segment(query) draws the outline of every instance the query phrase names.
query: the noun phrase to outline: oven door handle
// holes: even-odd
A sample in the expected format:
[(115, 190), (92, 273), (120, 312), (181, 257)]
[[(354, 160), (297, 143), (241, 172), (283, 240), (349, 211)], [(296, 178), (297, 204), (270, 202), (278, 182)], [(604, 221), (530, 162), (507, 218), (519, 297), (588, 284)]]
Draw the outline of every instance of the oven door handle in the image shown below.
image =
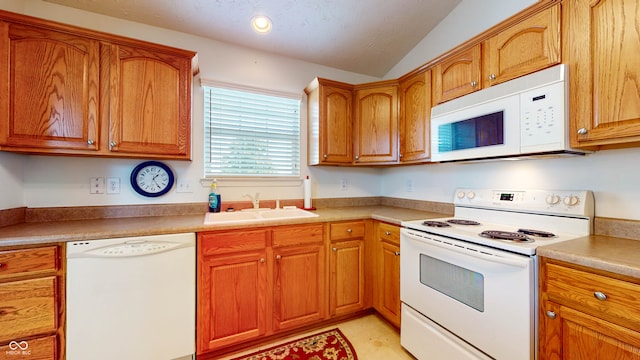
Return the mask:
[(469, 247), (461, 247), (444, 243), (424, 237), (415, 235), (408, 231), (403, 234), (410, 240), (428, 244), (442, 248), (446, 250), (454, 251), (466, 255), (492, 262), (497, 262), (502, 264), (525, 268), (529, 266), (529, 257), (519, 255), (507, 256), (495, 254), (492, 254), (488, 251), (484, 253)]

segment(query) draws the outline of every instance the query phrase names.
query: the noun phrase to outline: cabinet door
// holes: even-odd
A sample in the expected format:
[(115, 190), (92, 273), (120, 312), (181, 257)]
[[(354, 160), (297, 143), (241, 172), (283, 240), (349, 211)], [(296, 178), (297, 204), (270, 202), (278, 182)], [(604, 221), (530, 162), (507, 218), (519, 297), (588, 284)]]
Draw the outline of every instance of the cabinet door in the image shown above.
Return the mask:
[(582, 360), (640, 360), (640, 333), (583, 313), (574, 309), (550, 302), (547, 302), (543, 307), (544, 312), (541, 316), (541, 327), (544, 331), (541, 338), (540, 351), (540, 360), (557, 360), (561, 359)]
[(398, 87), (394, 85), (387, 85), (379, 87), (356, 90), (355, 130), (354, 157), (356, 163), (392, 163), (398, 161)]
[(315, 322), (325, 318), (326, 306), (326, 297), (325, 280), (326, 282), (324, 245), (304, 245), (278, 248), (274, 248), (273, 313), (273, 323), (274, 331), (284, 330)]
[(0, 343), (8, 342), (13, 340), (25, 338), (36, 335), (56, 332), (58, 325), (57, 278), (52, 276), (34, 279), (0, 283)]
[(424, 160), (430, 158), (430, 124), (431, 102), (431, 70), (419, 73), (401, 81), (400, 84), (400, 153), (399, 157), (401, 162), (410, 162)]
[(359, 310), (364, 307), (364, 240), (356, 240), (352, 241), (336, 242), (331, 245), (330, 262), (330, 316), (336, 316), (351, 313)]
[(378, 259), (379, 261), (378, 267), (379, 273), (378, 282), (379, 286), (376, 292), (377, 302), (376, 310), (389, 321), (393, 324), (399, 327), (400, 325), (400, 249), (398, 245), (382, 242)]
[(233, 254), (227, 254), (222, 256), (206, 257), (199, 262), (197, 336), (197, 353), (201, 353), (264, 335), (267, 330), (267, 308), (266, 303), (268, 298), (266, 250)]
[(110, 51), (110, 108), (111, 114), (109, 134), (109, 151), (125, 154), (138, 154), (153, 157), (184, 159), (190, 159), (191, 143), (191, 58), (127, 46), (113, 44)]
[(47, 153), (56, 150), (90, 152), (98, 150), (99, 72), (99, 58), (100, 50), (98, 41), (73, 35), (65, 32), (58, 32), (32, 26), (27, 26), (6, 22), (0, 22), (0, 123), (0, 145), (3, 149), (30, 152)]
[(640, 57), (640, 36), (638, 32), (638, 23), (640, 19), (640, 1), (636, 0), (570, 0), (563, 2), (563, 61), (569, 64), (570, 97), (571, 145), (578, 147), (589, 147), (630, 143), (640, 143)]
[(442, 61), (438, 62), (433, 71), (433, 101), (434, 105), (468, 94), (481, 89), (481, 45), (479, 44), (468, 49), (461, 51)]
[(353, 95), (352, 90), (334, 86), (327, 86), (320, 88), (321, 99), (320, 102), (321, 110), (320, 129), (319, 133), (320, 137), (321, 158), (321, 162), (326, 163), (350, 164), (353, 160), (352, 149), (352, 134), (353, 112), (352, 114)]
[(484, 42), (483, 54), (484, 58), (483, 64), (484, 68), (483, 75), (484, 87), (486, 87), (507, 81), (520, 76), (560, 63), (560, 5), (558, 4), (526, 19), (492, 37)]

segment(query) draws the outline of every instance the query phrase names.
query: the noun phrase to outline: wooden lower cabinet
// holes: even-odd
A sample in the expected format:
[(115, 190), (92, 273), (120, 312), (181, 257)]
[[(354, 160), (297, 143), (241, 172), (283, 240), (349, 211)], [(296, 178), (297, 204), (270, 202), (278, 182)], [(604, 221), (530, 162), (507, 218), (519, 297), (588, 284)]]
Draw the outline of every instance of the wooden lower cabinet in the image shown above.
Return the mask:
[(541, 258), (540, 294), (539, 349), (539, 360), (557, 360), (562, 359), (583, 360), (640, 360), (640, 279), (630, 278), (552, 260)]
[(330, 292), (330, 316), (338, 316), (354, 312), (363, 309), (364, 305), (364, 239), (338, 242), (331, 243), (330, 261)]
[(64, 359), (64, 251), (62, 245), (48, 245), (37, 247), (17, 247), (0, 249), (0, 360), (22, 358), (45, 360), (57, 360)]
[(376, 225), (376, 272), (374, 286), (374, 307), (376, 311), (392, 324), (399, 327), (401, 315), (400, 311), (401, 307), (400, 298), (400, 247), (399, 242), (400, 228), (397, 226), (379, 222)]
[(199, 355), (286, 330), (310, 324), (326, 318), (326, 267), (323, 224), (283, 226), (245, 230), (233, 230), (198, 233), (197, 323), (197, 351)]

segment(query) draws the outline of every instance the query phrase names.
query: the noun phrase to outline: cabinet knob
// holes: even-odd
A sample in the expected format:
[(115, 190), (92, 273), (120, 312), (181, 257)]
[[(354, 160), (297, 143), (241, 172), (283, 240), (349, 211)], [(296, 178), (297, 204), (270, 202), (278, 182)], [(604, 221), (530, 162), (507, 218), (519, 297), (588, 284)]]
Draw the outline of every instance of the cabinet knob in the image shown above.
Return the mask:
[(276, 260), (281, 260), (281, 255), (276, 255), (275, 259), (276, 257)]
[(608, 300), (607, 299), (607, 297), (605, 293), (599, 291), (595, 291), (597, 292), (594, 292), (594, 297), (599, 300), (602, 301)]
[(95, 142), (93, 140), (89, 139), (87, 142), (88, 145), (94, 145)]
[(323, 158), (326, 159), (328, 158), (328, 155), (327, 154), (323, 154)]
[(385, 234), (386, 236), (390, 236), (391, 234), (391, 232), (390, 231), (386, 231)]
[(551, 319), (555, 319), (556, 317), (556, 313), (552, 311), (548, 310), (546, 312), (546, 316)]
[(337, 252), (337, 248), (335, 246), (334, 248), (333, 246), (332, 251)]
[(476, 87), (478, 85), (477, 81), (473, 81), (469, 84), (473, 87)]
[(352, 233), (352, 230), (353, 229), (349, 228), (345, 231), (348, 233)]
[(403, 158), (403, 154), (399, 154), (399, 158)]
[(265, 258), (260, 258), (259, 262), (261, 263), (265, 263), (266, 259), (265, 261)]
[(577, 133), (580, 135), (582, 135), (587, 134), (588, 130), (585, 128), (582, 128), (578, 129)]
[(356, 155), (355, 158), (356, 161), (359, 160), (359, 155)]
[(111, 148), (116, 147), (117, 143), (115, 141), (111, 141), (109, 144)]
[(395, 251), (394, 254), (396, 256), (400, 256), (400, 252), (399, 251)]
[(490, 79), (488, 80), (494, 80), (496, 79), (496, 75), (494, 74), (490, 74), (488, 78)]

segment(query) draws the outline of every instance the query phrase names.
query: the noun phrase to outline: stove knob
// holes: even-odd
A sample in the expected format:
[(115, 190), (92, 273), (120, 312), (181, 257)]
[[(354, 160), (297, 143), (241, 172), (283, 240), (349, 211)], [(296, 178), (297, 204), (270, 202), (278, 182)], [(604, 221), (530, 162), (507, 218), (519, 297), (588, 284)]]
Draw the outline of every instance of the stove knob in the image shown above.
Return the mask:
[(560, 201), (560, 197), (557, 195), (548, 195), (546, 198), (546, 200), (547, 204), (552, 205), (558, 204)]
[(564, 204), (568, 206), (574, 206), (578, 204), (579, 202), (579, 198), (576, 196), (572, 195), (564, 198)]
[(463, 199), (465, 197), (465, 193), (463, 191), (459, 191), (457, 194), (457, 196), (459, 199)]
[(474, 199), (476, 194), (474, 194), (476, 193), (472, 191), (468, 193), (467, 196), (468, 199)]

